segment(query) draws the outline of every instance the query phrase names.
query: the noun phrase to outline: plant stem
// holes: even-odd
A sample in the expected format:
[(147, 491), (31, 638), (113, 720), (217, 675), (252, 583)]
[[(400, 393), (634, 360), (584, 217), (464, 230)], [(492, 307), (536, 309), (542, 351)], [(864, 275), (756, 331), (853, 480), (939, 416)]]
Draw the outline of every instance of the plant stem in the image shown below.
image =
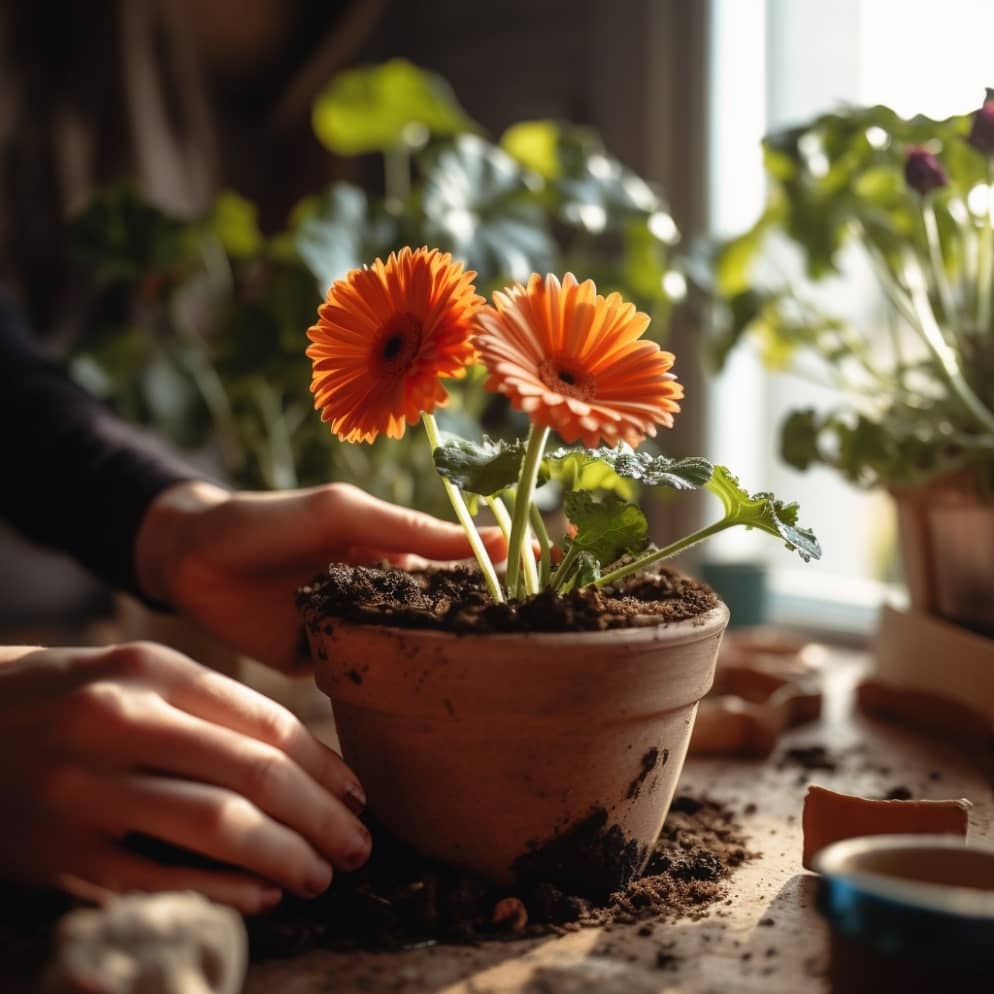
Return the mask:
[(391, 209), (398, 213), (402, 210), (409, 196), (411, 183), (410, 166), (410, 154), (408, 148), (402, 143), (384, 151), (384, 162), (385, 200)]
[(916, 326), (940, 366), (953, 392), (965, 407), (983, 427), (986, 432), (994, 433), (994, 415), (978, 398), (963, 375), (957, 353), (946, 341), (932, 311), (922, 279), (916, 271), (908, 270), (906, 276), (910, 297), (917, 319)]
[(259, 377), (252, 380), (252, 392), (255, 397), (266, 432), (264, 451), (266, 457), (260, 462), (264, 467), (269, 487), (274, 490), (294, 489), (299, 485), (293, 457), (294, 451), (290, 429), (283, 413), (281, 398), (266, 378)]
[(719, 521), (703, 528), (661, 549), (655, 550), (603, 576), (594, 582), (594, 586), (599, 587), (612, 583), (638, 572), (647, 567), (670, 557), (730, 527), (735, 526), (736, 522), (724, 518)]
[(994, 160), (987, 158), (987, 208), (985, 222), (979, 234), (978, 282), (977, 287), (978, 298), (977, 311), (978, 325), (977, 332), (980, 336), (991, 334), (991, 304), (994, 293)]
[(959, 338), (959, 333), (956, 310), (950, 285), (947, 279), (936, 217), (931, 201), (923, 197), (920, 201), (922, 217), (933, 276), (947, 323), (954, 334)]
[[(487, 504), (494, 516), (505, 538), (509, 543), (511, 527), (511, 517), (502, 499), (496, 496), (485, 497)], [(524, 572), (524, 579), (527, 593), (532, 594), (537, 593), (539, 589), (538, 573), (533, 558), (526, 554), (523, 562)]]
[(525, 553), (525, 543), (528, 537), (529, 510), (536, 484), (538, 472), (550, 428), (532, 426), (529, 433), (525, 456), (523, 460), (516, 489), (511, 534), (508, 551), (507, 588), (509, 597), (518, 597), (520, 593), (520, 572), (522, 557)]
[(579, 548), (574, 541), (570, 546), (562, 561), (557, 568), (552, 588), (554, 592), (561, 592), (579, 556)]
[(537, 506), (533, 503), (530, 508), (530, 516), (532, 528), (538, 540), (540, 548), (540, 560), (541, 564), (539, 589), (544, 589), (548, 587), (551, 574), (551, 556), (550, 551), (551, 543), (541, 512)]
[[(465, 533), (492, 597), (495, 603), (502, 603), (504, 598), (496, 572), (460, 490), (444, 477), (440, 477), (451, 505)], [(439, 447), (440, 442), (437, 424), (432, 414), (423, 412), (422, 419), (432, 452)]]

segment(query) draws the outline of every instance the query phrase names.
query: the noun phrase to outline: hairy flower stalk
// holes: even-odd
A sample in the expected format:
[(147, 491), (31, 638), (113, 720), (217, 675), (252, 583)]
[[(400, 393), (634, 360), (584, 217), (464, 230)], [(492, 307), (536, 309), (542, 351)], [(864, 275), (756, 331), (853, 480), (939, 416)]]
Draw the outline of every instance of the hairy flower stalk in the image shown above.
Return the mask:
[(549, 428), (532, 426), (518, 480), (508, 552), (507, 585), (509, 597), (520, 597), (524, 587), (520, 582), (522, 558), (525, 554), (530, 554), (530, 549), (526, 549), (525, 543), (528, 539), (528, 525), (531, 507), (539, 469), (549, 432)]
[[(460, 524), (463, 528), (492, 598), (498, 603), (503, 602), (504, 598), (496, 572), (460, 490), (447, 479), (442, 478), (443, 487)], [(422, 419), (431, 448), (433, 452), (439, 447), (440, 438), (436, 422), (432, 414), (424, 413)]]

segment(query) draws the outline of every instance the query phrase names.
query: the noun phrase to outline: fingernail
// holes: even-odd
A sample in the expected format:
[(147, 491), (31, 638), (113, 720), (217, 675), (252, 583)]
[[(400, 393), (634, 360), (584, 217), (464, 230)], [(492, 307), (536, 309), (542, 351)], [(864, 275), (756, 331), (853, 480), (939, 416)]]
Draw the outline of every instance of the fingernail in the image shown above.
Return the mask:
[(368, 859), (371, 853), (372, 843), (371, 837), (365, 827), (360, 825), (360, 830), (354, 835), (353, 844), (348, 850), (345, 857), (345, 863), (348, 869), (355, 870), (362, 866)]
[(283, 896), (283, 892), (278, 888), (266, 888), (261, 892), (260, 899), (260, 911), (267, 911), (279, 904)]
[(310, 895), (316, 896), (324, 892), (331, 883), (333, 872), (331, 866), (322, 860), (317, 860), (312, 865), (305, 879), (305, 888)]
[(354, 814), (358, 815), (362, 813), (367, 803), (365, 795), (361, 787), (355, 783), (347, 783), (344, 790), (345, 795), (343, 800), (346, 805)]

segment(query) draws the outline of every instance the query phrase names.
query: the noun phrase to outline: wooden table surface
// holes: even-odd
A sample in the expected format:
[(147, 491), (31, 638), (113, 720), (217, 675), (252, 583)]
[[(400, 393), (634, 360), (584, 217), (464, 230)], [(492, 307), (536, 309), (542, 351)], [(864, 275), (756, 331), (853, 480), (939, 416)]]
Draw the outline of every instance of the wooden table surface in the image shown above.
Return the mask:
[[(688, 760), (679, 790), (727, 802), (737, 811), (756, 811), (741, 818), (749, 837), (748, 848), (760, 855), (734, 872), (727, 902), (713, 905), (703, 920), (655, 924), (650, 935), (640, 934), (640, 925), (591, 928), (557, 938), (485, 943), (475, 947), (443, 945), (397, 953), (334, 953), (318, 951), (291, 959), (251, 966), (245, 994), (540, 994), (819, 994), (826, 991), (827, 936), (813, 905), (817, 878), (801, 869), (801, 806), (807, 783), (818, 783), (843, 792), (879, 797), (900, 786), (917, 798), (968, 798), (975, 804), (970, 815), (970, 839), (994, 841), (994, 795), (989, 767), (957, 746), (853, 714), (851, 694), (866, 658), (852, 652), (832, 652), (826, 668), (826, 699), (821, 720), (792, 731), (768, 761)], [(838, 764), (835, 770), (808, 771), (797, 765), (777, 761), (787, 748), (816, 744), (825, 747)]]

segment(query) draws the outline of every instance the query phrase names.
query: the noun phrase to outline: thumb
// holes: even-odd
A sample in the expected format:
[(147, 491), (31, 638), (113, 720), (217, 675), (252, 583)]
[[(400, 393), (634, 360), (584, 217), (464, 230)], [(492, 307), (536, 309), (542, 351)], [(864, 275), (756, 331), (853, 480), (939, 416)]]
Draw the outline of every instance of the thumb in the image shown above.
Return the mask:
[[(340, 522), (341, 529), (348, 532), (341, 536), (354, 546), (369, 546), (391, 553), (412, 553), (432, 560), (447, 560), (468, 558), (474, 555), (466, 534), (460, 525), (443, 521), (429, 514), (398, 506), (374, 497), (357, 488), (350, 488), (346, 499), (350, 506)], [(506, 542), (499, 527), (485, 527), (478, 530), (492, 561), (499, 561), (506, 557)]]

